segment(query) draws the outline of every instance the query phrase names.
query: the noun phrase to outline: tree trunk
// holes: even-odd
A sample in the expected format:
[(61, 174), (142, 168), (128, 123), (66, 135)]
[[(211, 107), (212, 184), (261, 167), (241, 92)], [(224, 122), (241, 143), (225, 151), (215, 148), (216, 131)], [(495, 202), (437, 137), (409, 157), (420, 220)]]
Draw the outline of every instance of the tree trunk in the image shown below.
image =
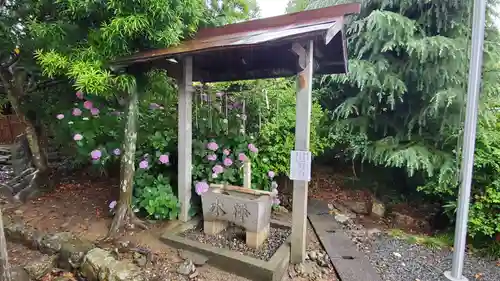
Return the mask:
[(114, 236), (126, 222), (139, 225), (141, 227), (145, 227), (135, 216), (131, 208), (133, 191), (133, 183), (135, 171), (135, 158), (137, 135), (138, 111), (138, 93), (137, 86), (134, 86), (129, 93), (127, 116), (127, 120), (125, 130), (123, 147), (122, 148), (123, 152), (121, 162), (120, 195), (114, 218), (108, 233), (108, 237)]
[(10, 265), (8, 259), (7, 245), (5, 235), (3, 221), (3, 216), (0, 208), (0, 281), (12, 281)]

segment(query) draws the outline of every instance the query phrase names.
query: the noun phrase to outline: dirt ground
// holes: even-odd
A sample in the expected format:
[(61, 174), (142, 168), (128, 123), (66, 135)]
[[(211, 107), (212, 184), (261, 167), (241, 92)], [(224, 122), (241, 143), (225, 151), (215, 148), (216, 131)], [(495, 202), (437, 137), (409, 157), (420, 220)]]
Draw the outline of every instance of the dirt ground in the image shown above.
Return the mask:
[[(22, 205), (5, 204), (4, 213), (12, 218), (21, 220), (33, 228), (50, 233), (67, 231), (92, 241), (99, 241), (105, 237), (111, 221), (111, 216), (108, 209), (109, 202), (117, 199), (118, 183), (117, 179), (91, 178), (83, 171), (70, 177), (58, 180), (55, 190), (51, 193)], [(122, 231), (117, 238), (118, 241), (131, 243), (137, 247), (145, 248), (152, 252), (152, 262), (147, 265), (144, 270), (152, 278), (149, 280), (187, 280), (175, 272), (182, 261), (178, 254), (177, 249), (172, 248), (161, 242), (159, 238), (169, 223), (151, 223), (148, 230), (135, 229)], [(9, 249), (10, 260), (13, 265), (24, 265), (40, 256), (38, 252), (30, 250), (23, 246), (17, 244), (9, 243)], [(198, 269), (199, 275), (198, 280), (215, 281), (225, 281), (229, 280), (246, 281), (247, 279), (225, 272), (210, 266), (206, 265)], [(308, 250), (321, 250), (321, 246), (311, 228), (308, 234)], [(324, 281), (332, 281), (336, 280), (335, 272), (331, 272)], [(284, 280), (289, 281), (307, 281), (307, 279), (290, 279), (287, 274)], [(132, 259), (132, 254), (124, 254), (119, 258)], [(291, 220), (291, 214), (280, 216), (284, 220)], [(111, 247), (111, 245), (100, 243), (101, 247)]]

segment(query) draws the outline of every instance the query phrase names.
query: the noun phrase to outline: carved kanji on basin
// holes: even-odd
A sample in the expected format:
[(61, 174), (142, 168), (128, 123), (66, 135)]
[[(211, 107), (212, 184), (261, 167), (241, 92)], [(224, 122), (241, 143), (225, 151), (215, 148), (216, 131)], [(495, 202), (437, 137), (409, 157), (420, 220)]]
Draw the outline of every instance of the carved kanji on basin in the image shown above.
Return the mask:
[(227, 190), (223, 188), (210, 188), (208, 191), (201, 195), (202, 201), (204, 225), (204, 229), (205, 233), (213, 235), (225, 229), (228, 223), (232, 223), (246, 229), (247, 245), (253, 248), (260, 247), (267, 238), (269, 230), (272, 202), (271, 196), (267, 195), (250, 194), (233, 190)]

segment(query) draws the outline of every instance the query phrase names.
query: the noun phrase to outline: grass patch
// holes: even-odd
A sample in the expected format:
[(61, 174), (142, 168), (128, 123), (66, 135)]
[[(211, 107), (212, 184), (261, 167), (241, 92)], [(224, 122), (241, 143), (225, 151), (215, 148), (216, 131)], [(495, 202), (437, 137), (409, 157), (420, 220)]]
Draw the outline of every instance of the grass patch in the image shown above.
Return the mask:
[(418, 235), (408, 234), (403, 231), (399, 229), (393, 229), (389, 231), (389, 236), (393, 237), (407, 241), (408, 243), (422, 245), (435, 250), (452, 247), (453, 245), (453, 235), (449, 233), (443, 233), (432, 236)]

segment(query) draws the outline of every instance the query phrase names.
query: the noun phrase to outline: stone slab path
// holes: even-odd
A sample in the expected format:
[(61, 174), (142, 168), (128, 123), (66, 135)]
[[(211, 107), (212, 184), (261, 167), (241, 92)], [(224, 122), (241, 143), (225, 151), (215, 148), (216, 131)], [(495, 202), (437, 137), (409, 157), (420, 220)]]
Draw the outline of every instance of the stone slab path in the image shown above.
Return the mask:
[(327, 203), (318, 200), (310, 199), (308, 205), (308, 218), (316, 233), (320, 241), (324, 247), (339, 276), (342, 281), (382, 281), (380, 277), (363, 253), (360, 253), (349, 237), (344, 232), (341, 225), (329, 214), (329, 209)]

